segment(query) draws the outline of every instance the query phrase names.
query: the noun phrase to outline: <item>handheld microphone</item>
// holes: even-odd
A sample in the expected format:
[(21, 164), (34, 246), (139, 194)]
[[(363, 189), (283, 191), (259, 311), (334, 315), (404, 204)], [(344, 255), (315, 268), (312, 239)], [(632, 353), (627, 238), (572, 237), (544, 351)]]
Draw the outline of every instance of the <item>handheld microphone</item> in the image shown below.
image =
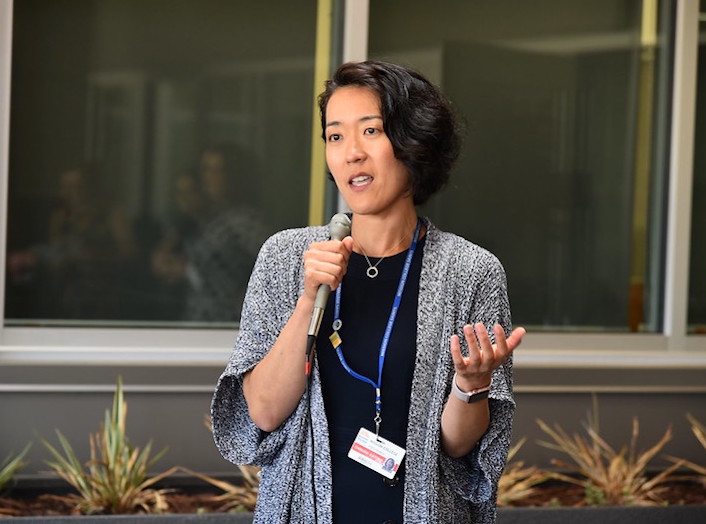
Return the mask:
[[(325, 310), (330, 292), (330, 286), (323, 284), (318, 289), (313, 309), (311, 321), (307, 335), (317, 337), (324, 311)], [(341, 240), (350, 234), (351, 226), (351, 220), (345, 213), (338, 213), (333, 216), (330, 222), (329, 227), (330, 236), (332, 240)]]
[[(330, 291), (330, 287), (325, 284), (321, 284), (318, 289), (312, 313), (312, 316), (308, 331), (308, 338), (306, 360), (306, 374), (308, 375), (310, 371), (310, 356), (316, 338), (318, 334), (323, 314), (327, 304)], [(329, 229), (331, 240), (341, 240), (350, 234), (351, 228), (351, 219), (344, 213), (337, 213), (332, 218), (329, 224)]]

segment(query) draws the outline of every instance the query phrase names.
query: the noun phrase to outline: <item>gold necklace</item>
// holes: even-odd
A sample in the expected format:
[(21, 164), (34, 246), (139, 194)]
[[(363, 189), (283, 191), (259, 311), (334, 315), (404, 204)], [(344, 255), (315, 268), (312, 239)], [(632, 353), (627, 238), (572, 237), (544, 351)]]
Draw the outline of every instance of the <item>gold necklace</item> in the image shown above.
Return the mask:
[(386, 257), (398, 248), (407, 237), (409, 233), (405, 233), (395, 246), (389, 250), (387, 254), (382, 257), (373, 265), (370, 260), (362, 245), (358, 242), (357, 242), (365, 258), (368, 265), (368, 269), (366, 270), (366, 274), (369, 278), (373, 279), (377, 277), (379, 273), (377, 267), (382, 261)]

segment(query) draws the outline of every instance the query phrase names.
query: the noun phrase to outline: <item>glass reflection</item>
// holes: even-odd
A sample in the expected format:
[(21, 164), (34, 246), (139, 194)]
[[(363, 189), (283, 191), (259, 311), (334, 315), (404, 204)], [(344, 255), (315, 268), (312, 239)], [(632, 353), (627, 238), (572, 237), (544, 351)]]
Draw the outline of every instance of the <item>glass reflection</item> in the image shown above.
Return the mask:
[(240, 304), (257, 251), (268, 234), (280, 229), (306, 224), (308, 212), (316, 1), (301, 2), (294, 11), (287, 0), (263, 3), (220, 0), (74, 0), (28, 0), (14, 3), (8, 221), (5, 314), (5, 325), (79, 325), (232, 327), (239, 317)]
[(440, 83), (466, 121), (464, 150), (449, 187), (426, 207), (425, 212), (444, 229), (455, 231), (497, 254), (506, 266), (515, 322), (537, 331), (635, 331), (658, 332), (661, 328), (661, 276), (664, 247), (659, 218), (662, 209), (665, 166), (668, 93), (662, 80), (669, 72), (670, 3), (630, 0), (589, 2), (557, 0), (546, 2), (447, 2), (442, 9), (425, 1), (391, 1), (370, 3), (370, 56), (410, 64)]

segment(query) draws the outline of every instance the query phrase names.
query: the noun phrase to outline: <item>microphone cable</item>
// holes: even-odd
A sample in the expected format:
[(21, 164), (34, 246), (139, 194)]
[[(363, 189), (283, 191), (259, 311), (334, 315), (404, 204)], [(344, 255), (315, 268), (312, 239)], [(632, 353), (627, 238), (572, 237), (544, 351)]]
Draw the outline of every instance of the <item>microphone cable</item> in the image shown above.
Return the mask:
[[(312, 413), (310, 384), (312, 379), (311, 373), (315, 356), (314, 349), (322, 318), (327, 305), (330, 292), (330, 286), (320, 284), (316, 297), (307, 336), (305, 363), (305, 380), (306, 384), (305, 397), (307, 415), (306, 417), (309, 428), (310, 451), (310, 461), (309, 465), (311, 477), (311, 486), (313, 498), (314, 522), (318, 523), (318, 515), (314, 457), (315, 451)], [(329, 224), (330, 239), (341, 241), (350, 234), (352, 222), (349, 216), (344, 213), (337, 213), (332, 218)]]
[(315, 450), (312, 412), (311, 403), (311, 382), (312, 378), (311, 371), (314, 358), (314, 351), (316, 337), (310, 335), (307, 339), (306, 366), (305, 373), (306, 373), (305, 382), (306, 385), (305, 390), (306, 417), (309, 435), (309, 464), (311, 484), (311, 489), (313, 501), (314, 521), (315, 524), (319, 522), (318, 518), (317, 495), (315, 477), (315, 462), (314, 458)]

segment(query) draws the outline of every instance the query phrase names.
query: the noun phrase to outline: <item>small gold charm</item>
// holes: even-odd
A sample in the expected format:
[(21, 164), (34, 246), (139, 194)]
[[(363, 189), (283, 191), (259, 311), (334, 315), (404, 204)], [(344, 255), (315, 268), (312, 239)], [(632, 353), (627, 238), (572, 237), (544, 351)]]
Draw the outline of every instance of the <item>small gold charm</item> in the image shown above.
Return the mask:
[(337, 331), (334, 331), (330, 336), (329, 338), (335, 350), (339, 346), (341, 345), (342, 341)]

